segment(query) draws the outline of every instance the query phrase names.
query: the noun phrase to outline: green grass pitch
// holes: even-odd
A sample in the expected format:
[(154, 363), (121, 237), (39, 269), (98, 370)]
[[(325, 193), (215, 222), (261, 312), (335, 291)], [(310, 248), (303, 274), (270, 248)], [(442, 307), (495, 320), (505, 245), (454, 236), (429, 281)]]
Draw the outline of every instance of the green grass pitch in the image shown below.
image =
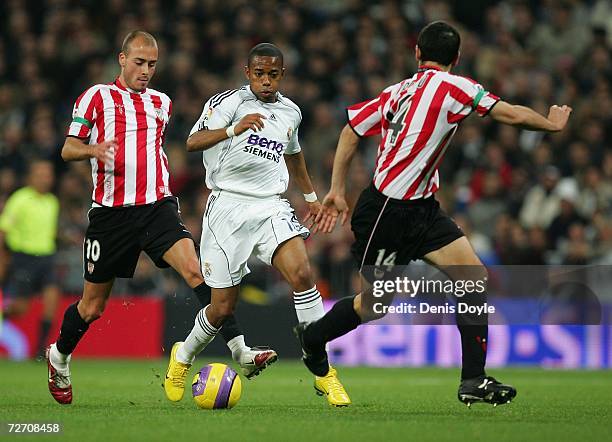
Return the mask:
[[(124, 440), (171, 441), (290, 441), (413, 441), (476, 440), (521, 441), (609, 440), (612, 429), (612, 373), (603, 371), (556, 371), (523, 368), (491, 370), (491, 374), (518, 387), (518, 395), (513, 404), (495, 407), (475, 403), (470, 410), (456, 399), (458, 369), (425, 368), (419, 369), (339, 368), (339, 374), (354, 403), (350, 408), (334, 409), (314, 394), (311, 377), (299, 362), (281, 360), (252, 381), (243, 380), (243, 393), (239, 404), (232, 410), (207, 411), (197, 409), (188, 390), (182, 402), (173, 405), (166, 400), (161, 385), (166, 365), (164, 360), (136, 361), (75, 360), (72, 365), (75, 400), (71, 406), (59, 406), (47, 392), (45, 363), (0, 361), (0, 422), (60, 422), (64, 429), (60, 436), (14, 436), (20, 440), (120, 441)], [(190, 373), (191, 378), (204, 361), (198, 360)]]

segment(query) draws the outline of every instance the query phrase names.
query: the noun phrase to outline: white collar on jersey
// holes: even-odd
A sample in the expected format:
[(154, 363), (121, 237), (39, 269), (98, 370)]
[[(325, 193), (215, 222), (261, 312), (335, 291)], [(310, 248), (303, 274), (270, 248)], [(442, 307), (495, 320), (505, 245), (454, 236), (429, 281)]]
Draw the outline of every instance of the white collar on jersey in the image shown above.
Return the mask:
[(281, 92), (276, 92), (276, 100), (273, 102), (266, 102), (259, 100), (255, 94), (252, 91), (250, 87), (250, 85), (245, 85), (246, 90), (251, 94), (259, 101), (266, 104), (275, 104), (279, 102), (281, 100), (282, 96), (280, 93)]
[(116, 86), (122, 90), (128, 91), (128, 92), (137, 94), (141, 94), (145, 93), (147, 89), (145, 87), (145, 89), (141, 91), (137, 91), (130, 88), (122, 85), (119, 79), (119, 77), (117, 77), (113, 83)]

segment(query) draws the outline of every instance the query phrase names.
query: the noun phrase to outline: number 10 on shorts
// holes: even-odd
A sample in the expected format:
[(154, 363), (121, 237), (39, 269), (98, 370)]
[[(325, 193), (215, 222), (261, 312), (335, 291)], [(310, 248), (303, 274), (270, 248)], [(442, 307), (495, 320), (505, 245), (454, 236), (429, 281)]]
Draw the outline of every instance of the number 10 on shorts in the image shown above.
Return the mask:
[(98, 240), (92, 240), (87, 238), (85, 242), (86, 250), (86, 259), (96, 263), (100, 257), (100, 244)]

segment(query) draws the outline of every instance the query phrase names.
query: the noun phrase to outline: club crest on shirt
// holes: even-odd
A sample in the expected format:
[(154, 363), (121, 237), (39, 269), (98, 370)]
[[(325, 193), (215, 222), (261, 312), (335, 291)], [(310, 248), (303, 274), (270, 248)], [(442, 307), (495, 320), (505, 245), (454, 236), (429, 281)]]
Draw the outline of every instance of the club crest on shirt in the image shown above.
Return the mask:
[(123, 104), (115, 103), (115, 108), (118, 109), (120, 115), (124, 115), (124, 106)]
[(288, 141), (290, 141), (293, 133), (293, 128), (291, 127), (289, 127), (287, 131), (287, 137)]
[(207, 124), (212, 115), (213, 111), (213, 110), (212, 106), (203, 117), (200, 122), (198, 128), (199, 131), (204, 130), (208, 130), (208, 128)]
[(94, 269), (94, 263), (90, 262), (88, 262), (87, 267), (88, 273), (91, 274), (93, 273)]
[(163, 110), (160, 108), (155, 108), (155, 112), (157, 119), (162, 120), (163, 120), (163, 115), (164, 117)]
[(203, 272), (205, 277), (210, 277), (212, 272), (211, 263), (207, 261), (206, 261), (202, 264), (204, 264), (204, 272)]

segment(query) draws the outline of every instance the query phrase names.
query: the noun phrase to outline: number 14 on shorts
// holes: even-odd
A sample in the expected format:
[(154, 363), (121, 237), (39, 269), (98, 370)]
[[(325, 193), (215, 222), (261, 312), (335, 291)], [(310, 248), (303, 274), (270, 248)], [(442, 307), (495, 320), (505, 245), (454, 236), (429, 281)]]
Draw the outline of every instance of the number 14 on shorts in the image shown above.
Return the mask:
[(386, 255), (386, 249), (379, 249), (377, 253), (377, 258), (374, 264), (378, 267), (383, 266), (387, 267), (387, 271), (391, 271), (395, 264), (396, 256), (398, 251), (393, 251)]

